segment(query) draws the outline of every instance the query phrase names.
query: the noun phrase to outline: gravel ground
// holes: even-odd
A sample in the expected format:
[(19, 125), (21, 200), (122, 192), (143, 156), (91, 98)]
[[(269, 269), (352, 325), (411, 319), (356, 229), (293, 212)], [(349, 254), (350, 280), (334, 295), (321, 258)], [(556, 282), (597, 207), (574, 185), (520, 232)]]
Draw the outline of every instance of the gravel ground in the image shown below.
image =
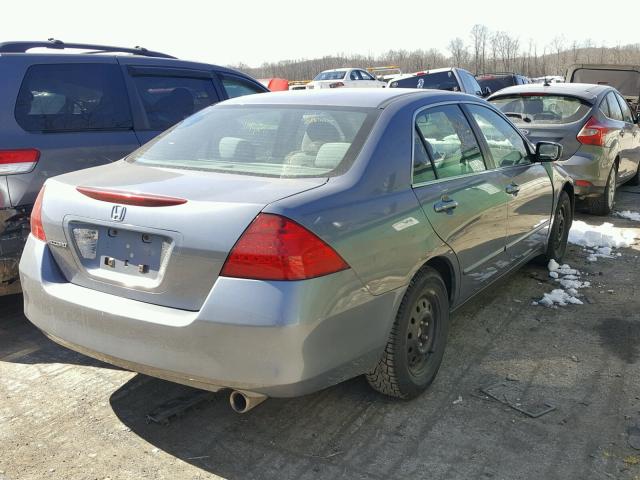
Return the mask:
[[(121, 370), (81, 356), (49, 341), (22, 316), (21, 296), (0, 298), (0, 480), (31, 479), (275, 479), (340, 478), (521, 479), (640, 479), (640, 440), (640, 293), (638, 272), (640, 246), (620, 250), (622, 257), (589, 263), (582, 248), (571, 246), (566, 261), (594, 285), (582, 291), (584, 304), (553, 309), (530, 304), (556, 286), (541, 267), (529, 265), (491, 288), (454, 314), (447, 352), (438, 377), (429, 392), (411, 402), (389, 400), (371, 391), (361, 377), (315, 394), (295, 399), (270, 399), (246, 415), (235, 414), (228, 406), (228, 394), (218, 393), (164, 425), (146, 422), (146, 416), (158, 406), (178, 397), (195, 393), (192, 389)], [(640, 211), (640, 188), (627, 188), (619, 192), (618, 209)], [(525, 411), (554, 406), (554, 410), (534, 419), (482, 393), (490, 385), (497, 397), (516, 403)], [(610, 216), (607, 221), (640, 232), (640, 223)], [(604, 220), (584, 215), (579, 218), (598, 225)]]

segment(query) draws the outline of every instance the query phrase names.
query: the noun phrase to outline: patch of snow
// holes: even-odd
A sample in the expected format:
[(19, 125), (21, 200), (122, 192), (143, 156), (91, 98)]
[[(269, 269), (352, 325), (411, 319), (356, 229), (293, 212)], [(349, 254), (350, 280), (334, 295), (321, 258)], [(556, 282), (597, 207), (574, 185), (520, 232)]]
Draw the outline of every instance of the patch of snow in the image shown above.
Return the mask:
[(557, 271), (550, 271), (549, 274), (550, 277), (555, 279), (559, 278), (559, 275)]
[(570, 243), (591, 248), (607, 247), (614, 248), (622, 248), (631, 246), (636, 238), (635, 234), (631, 231), (616, 227), (610, 223), (604, 223), (599, 226), (590, 225), (583, 221), (574, 221), (570, 230), (568, 239)]
[(554, 289), (549, 293), (545, 293), (541, 299), (536, 304), (543, 305), (549, 307), (556, 305), (562, 306), (566, 306), (570, 304), (582, 305), (584, 303), (581, 300), (562, 289)]
[(541, 299), (532, 302), (533, 306), (542, 305), (548, 307), (566, 306), (570, 304), (581, 305), (584, 303), (578, 298), (579, 294), (577, 290), (590, 287), (590, 282), (580, 280), (580, 272), (567, 264), (559, 265), (555, 260), (551, 259), (548, 264), (549, 276), (559, 283), (562, 288), (553, 290), (549, 293), (545, 293)]
[(558, 263), (553, 259), (551, 259), (548, 264), (548, 269), (550, 272), (554, 272), (558, 270), (560, 267)]
[(640, 212), (635, 212), (627, 210), (623, 211), (615, 212), (615, 215), (624, 218), (635, 221), (639, 221), (640, 223)]

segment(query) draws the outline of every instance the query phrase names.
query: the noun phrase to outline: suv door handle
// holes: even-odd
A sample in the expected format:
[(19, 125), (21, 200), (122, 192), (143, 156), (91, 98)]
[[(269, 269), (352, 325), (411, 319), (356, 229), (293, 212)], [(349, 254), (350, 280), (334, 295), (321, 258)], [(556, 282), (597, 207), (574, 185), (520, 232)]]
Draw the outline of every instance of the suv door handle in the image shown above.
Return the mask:
[(438, 213), (445, 212), (452, 213), (451, 211), (459, 205), (458, 202), (445, 196), (443, 196), (440, 201), (434, 204), (434, 211)]
[(516, 195), (520, 190), (520, 186), (514, 183), (511, 183), (505, 187), (505, 192), (509, 194)]

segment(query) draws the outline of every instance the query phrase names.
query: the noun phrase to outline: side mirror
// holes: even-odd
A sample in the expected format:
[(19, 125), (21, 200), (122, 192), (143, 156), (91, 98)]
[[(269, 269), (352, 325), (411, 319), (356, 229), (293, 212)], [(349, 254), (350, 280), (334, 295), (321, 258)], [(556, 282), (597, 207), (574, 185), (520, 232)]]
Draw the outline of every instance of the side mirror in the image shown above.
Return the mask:
[(557, 160), (561, 157), (563, 149), (562, 145), (558, 143), (552, 142), (541, 141), (536, 144), (536, 157), (537, 161), (542, 162), (552, 162)]
[(484, 87), (484, 89), (482, 91), (482, 95), (483, 97), (487, 97), (492, 94), (492, 91), (490, 87)]

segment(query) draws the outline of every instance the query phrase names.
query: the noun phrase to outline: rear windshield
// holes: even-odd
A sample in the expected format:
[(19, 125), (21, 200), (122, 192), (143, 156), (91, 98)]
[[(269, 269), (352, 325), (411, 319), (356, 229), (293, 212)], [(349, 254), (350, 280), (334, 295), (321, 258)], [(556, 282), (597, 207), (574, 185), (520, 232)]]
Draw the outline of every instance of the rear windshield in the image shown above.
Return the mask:
[(590, 109), (590, 105), (583, 101), (574, 97), (559, 95), (510, 95), (489, 100), (515, 123), (561, 124), (565, 124), (575, 122), (581, 119), (587, 114)]
[(346, 72), (347, 71), (329, 71), (325, 72), (322, 72), (315, 77), (314, 79), (315, 81), (328, 80), (340, 80), (344, 79)]
[(460, 91), (460, 87), (452, 70), (435, 73), (415, 76), (403, 79), (396, 80), (391, 83), (390, 87), (407, 88), (414, 88), (435, 89), (453, 91)]
[(477, 82), (483, 89), (487, 87), (494, 93), (506, 87), (516, 85), (516, 80), (515, 76), (507, 75), (509, 76), (484, 76), (476, 77)]
[(165, 167), (273, 177), (325, 177), (340, 174), (348, 169), (359, 151), (377, 115), (376, 109), (303, 106), (256, 106), (218, 105), (204, 110), (188, 118), (156, 139), (131, 154), (126, 160), (140, 164)]
[(609, 85), (615, 88), (621, 93), (626, 96), (633, 96), (638, 97), (640, 94), (640, 72), (636, 71), (613, 70), (601, 69), (593, 69), (579, 68), (572, 74), (571, 82), (578, 83), (589, 83), (594, 84)]

